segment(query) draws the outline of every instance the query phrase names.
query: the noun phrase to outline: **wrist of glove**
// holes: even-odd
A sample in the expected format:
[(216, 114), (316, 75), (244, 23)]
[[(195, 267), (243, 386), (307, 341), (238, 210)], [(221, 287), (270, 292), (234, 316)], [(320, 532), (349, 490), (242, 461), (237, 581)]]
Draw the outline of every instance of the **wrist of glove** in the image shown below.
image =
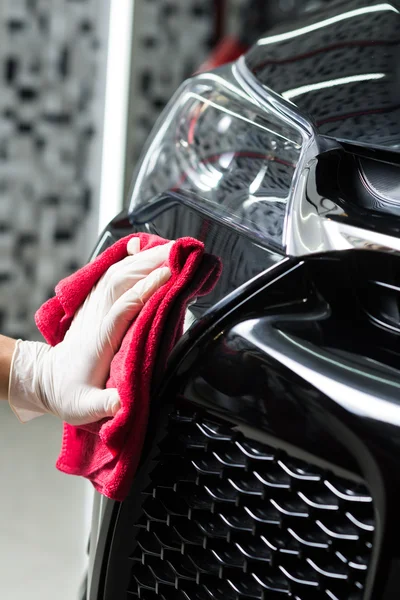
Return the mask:
[(15, 348), (11, 366), (9, 388), (9, 404), (22, 423), (45, 413), (50, 413), (73, 425), (82, 425), (115, 415), (120, 407), (117, 389), (104, 389), (109, 375), (110, 364), (121, 343), (126, 331), (131, 323), (137, 316), (145, 303), (170, 277), (170, 268), (159, 266), (167, 261), (172, 243), (159, 246), (139, 253), (139, 238), (131, 238), (127, 247), (129, 256), (112, 266), (101, 278), (77, 313), (63, 341), (53, 347), (44, 343), (18, 340)]

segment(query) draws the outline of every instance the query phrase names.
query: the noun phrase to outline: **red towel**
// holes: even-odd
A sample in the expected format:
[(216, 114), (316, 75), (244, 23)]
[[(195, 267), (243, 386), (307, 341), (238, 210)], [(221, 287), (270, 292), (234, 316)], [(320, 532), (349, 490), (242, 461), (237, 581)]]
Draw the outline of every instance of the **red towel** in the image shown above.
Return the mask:
[[(89, 479), (97, 490), (111, 499), (123, 500), (128, 493), (140, 458), (148, 418), (151, 388), (162, 375), (168, 355), (183, 331), (185, 309), (190, 299), (204, 295), (211, 291), (219, 277), (221, 266), (217, 258), (204, 253), (203, 243), (191, 238), (180, 238), (172, 247), (169, 258), (171, 277), (149, 300), (128, 330), (119, 350), (112, 361), (107, 387), (117, 387), (121, 401), (121, 408), (115, 417), (88, 426), (78, 427), (64, 424), (62, 447), (57, 463), (57, 468), (66, 473), (84, 476)], [(61, 281), (56, 287), (56, 296), (47, 301), (36, 313), (36, 324), (48, 343), (55, 345), (63, 339), (77, 310), (95, 284), (109, 267), (127, 255), (126, 247), (131, 235), (118, 241), (93, 261), (74, 274)], [(166, 243), (165, 239), (140, 232), (141, 250)]]

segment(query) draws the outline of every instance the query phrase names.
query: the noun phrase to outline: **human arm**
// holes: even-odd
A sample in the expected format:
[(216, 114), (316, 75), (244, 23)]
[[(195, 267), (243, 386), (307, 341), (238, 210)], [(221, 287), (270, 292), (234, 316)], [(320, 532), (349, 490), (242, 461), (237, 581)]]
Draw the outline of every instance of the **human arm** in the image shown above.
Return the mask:
[(13, 339), (0, 334), (0, 400), (7, 400), (8, 393), (9, 379), (12, 358), (16, 344), (16, 340)]

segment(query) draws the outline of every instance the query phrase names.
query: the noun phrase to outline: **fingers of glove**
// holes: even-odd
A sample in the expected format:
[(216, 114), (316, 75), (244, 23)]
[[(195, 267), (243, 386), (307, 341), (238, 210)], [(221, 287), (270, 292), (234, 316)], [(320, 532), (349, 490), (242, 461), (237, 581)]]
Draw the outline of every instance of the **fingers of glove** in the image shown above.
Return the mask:
[(101, 390), (101, 389), (92, 388), (89, 392), (82, 397), (82, 404), (78, 404), (76, 407), (76, 414), (72, 414), (65, 420), (73, 425), (82, 425), (95, 422), (107, 417), (111, 417), (115, 415), (121, 407), (119, 395), (117, 389), (113, 388)]
[(172, 241), (165, 244), (159, 245), (149, 249), (141, 251), (141, 252), (133, 256), (134, 262), (139, 264), (145, 263), (151, 265), (155, 268), (159, 266), (164, 262), (168, 260), (169, 254), (171, 249), (175, 242)]
[[(144, 278), (148, 275), (155, 269), (159, 267), (168, 260), (169, 255), (173, 242), (167, 244), (149, 249), (141, 252), (135, 256), (124, 259), (127, 262), (122, 261), (121, 268), (115, 271), (115, 284), (118, 289), (125, 287), (123, 293), (136, 284), (139, 280)], [(129, 286), (129, 281), (131, 282)]]
[(115, 303), (112, 307), (103, 323), (100, 339), (103, 346), (107, 341), (115, 353), (118, 348), (129, 325), (136, 318), (143, 306), (152, 295), (163, 285), (167, 282), (171, 275), (169, 267), (161, 267), (151, 272), (148, 276), (141, 280), (133, 287), (124, 293)]
[[(143, 250), (141, 254), (141, 256), (152, 251), (154, 251), (158, 249), (165, 248), (165, 246), (169, 246), (169, 248), (168, 253), (172, 245), (176, 242), (172, 241), (171, 241), (166, 244), (156, 246), (148, 250)], [(127, 254), (132, 255), (136, 254), (135, 250), (135, 246), (134, 242), (136, 238), (132, 238), (128, 241), (127, 248)]]
[(100, 283), (105, 287), (109, 286), (113, 279), (121, 270), (129, 267), (130, 265), (135, 264), (135, 260), (138, 255), (129, 255), (124, 258), (110, 266), (100, 280), (99, 284)]
[(133, 255), (137, 254), (140, 250), (140, 238), (138, 237), (133, 237), (128, 241), (127, 246), (127, 251), (128, 255)]
[(108, 311), (115, 302), (127, 291), (161, 265), (168, 260), (169, 255), (173, 242), (167, 244), (149, 249), (141, 252), (133, 256), (129, 256), (110, 267), (107, 273), (107, 278), (104, 282), (106, 288), (103, 292), (102, 302), (104, 307), (103, 311)]

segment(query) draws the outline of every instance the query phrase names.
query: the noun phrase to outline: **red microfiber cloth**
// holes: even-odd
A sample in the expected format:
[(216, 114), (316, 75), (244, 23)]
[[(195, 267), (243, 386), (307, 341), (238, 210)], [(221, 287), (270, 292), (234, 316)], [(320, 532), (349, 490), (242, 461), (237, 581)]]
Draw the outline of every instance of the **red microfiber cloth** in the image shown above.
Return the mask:
[[(62, 447), (57, 463), (57, 468), (65, 473), (83, 476), (90, 480), (99, 492), (114, 500), (123, 500), (129, 492), (140, 458), (146, 430), (152, 386), (162, 375), (169, 353), (182, 334), (186, 306), (191, 299), (209, 293), (218, 279), (221, 268), (220, 260), (204, 252), (204, 244), (192, 238), (181, 238), (176, 241), (170, 250), (169, 263), (171, 277), (149, 300), (129, 328), (111, 364), (107, 387), (117, 388), (120, 396), (121, 408), (115, 417), (87, 426), (72, 426), (64, 423)], [(106, 250), (93, 261), (72, 275), (62, 280), (56, 287), (56, 296), (47, 301), (36, 313), (36, 324), (48, 343), (55, 345), (63, 340), (76, 312), (96, 283), (109, 267), (127, 255), (127, 242), (132, 237), (139, 236), (141, 251), (169, 241), (154, 235), (141, 233), (125, 237)]]

